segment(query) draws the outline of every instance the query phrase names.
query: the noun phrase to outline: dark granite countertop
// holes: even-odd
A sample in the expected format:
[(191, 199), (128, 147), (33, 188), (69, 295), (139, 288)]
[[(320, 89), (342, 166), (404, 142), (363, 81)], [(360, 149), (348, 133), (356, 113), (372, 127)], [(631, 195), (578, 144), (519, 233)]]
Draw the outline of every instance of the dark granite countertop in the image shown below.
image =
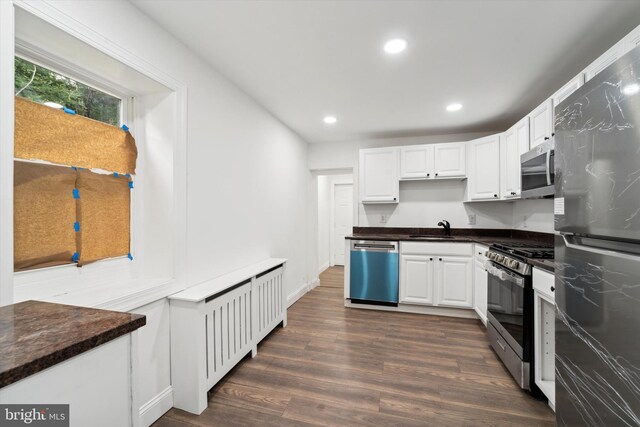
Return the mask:
[(547, 271), (551, 273), (555, 273), (554, 261), (549, 259), (530, 259), (529, 258), (528, 263), (533, 266)]
[(353, 234), (345, 237), (346, 239), (357, 240), (400, 241), (422, 241), (445, 242), (463, 242), (478, 243), (488, 245), (499, 243), (521, 243), (544, 244), (553, 245), (554, 241), (553, 234), (517, 230), (495, 229), (451, 229), (452, 235), (450, 238), (444, 236), (443, 229), (439, 228), (393, 228), (371, 227), (353, 227)]
[(146, 324), (146, 317), (141, 315), (35, 301), (27, 301), (7, 306), (0, 307), (0, 387), (6, 386), (140, 328)]

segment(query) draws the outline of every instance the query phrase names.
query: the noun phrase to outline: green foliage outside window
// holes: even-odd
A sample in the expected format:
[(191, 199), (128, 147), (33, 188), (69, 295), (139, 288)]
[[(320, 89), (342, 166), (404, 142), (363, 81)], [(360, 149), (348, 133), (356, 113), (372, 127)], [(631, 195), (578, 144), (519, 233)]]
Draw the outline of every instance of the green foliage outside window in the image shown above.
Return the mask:
[(80, 115), (116, 126), (120, 126), (120, 99), (107, 94), (69, 78), (18, 57), (15, 57), (15, 91), (19, 96), (39, 103), (52, 102), (73, 110)]

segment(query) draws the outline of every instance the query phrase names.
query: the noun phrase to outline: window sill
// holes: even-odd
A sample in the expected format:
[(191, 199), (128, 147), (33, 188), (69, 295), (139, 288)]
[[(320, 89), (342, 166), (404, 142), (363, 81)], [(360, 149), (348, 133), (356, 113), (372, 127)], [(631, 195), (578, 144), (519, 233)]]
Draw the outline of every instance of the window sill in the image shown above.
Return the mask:
[[(114, 283), (109, 288), (103, 287), (94, 287), (86, 289), (71, 291), (66, 293), (39, 299), (48, 302), (119, 311), (130, 311), (185, 289), (184, 285), (171, 278), (153, 278), (151, 279), (133, 279)], [(16, 295), (16, 302), (27, 299)]]

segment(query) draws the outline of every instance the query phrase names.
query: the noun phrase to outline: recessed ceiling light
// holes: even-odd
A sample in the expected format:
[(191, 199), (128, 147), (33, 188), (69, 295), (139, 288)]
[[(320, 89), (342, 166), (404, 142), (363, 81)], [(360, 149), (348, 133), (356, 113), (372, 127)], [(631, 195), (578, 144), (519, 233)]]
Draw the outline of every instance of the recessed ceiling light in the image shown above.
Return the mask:
[(384, 46), (384, 49), (386, 53), (391, 54), (396, 54), (401, 52), (405, 50), (407, 46), (407, 41), (403, 39), (394, 39), (387, 41)]
[(462, 104), (458, 103), (455, 103), (448, 105), (446, 108), (447, 111), (452, 112), (458, 111), (462, 109)]
[(334, 116), (325, 116), (323, 120), (325, 124), (334, 124), (337, 122), (337, 118)]
[(62, 105), (58, 103), (47, 101), (48, 102), (44, 102), (44, 105), (49, 107), (58, 109), (62, 109), (64, 108), (63, 105)]
[(628, 95), (632, 95), (637, 93), (640, 92), (640, 86), (639, 84), (633, 83), (634, 84), (629, 84), (623, 87), (622, 90), (623, 94)]

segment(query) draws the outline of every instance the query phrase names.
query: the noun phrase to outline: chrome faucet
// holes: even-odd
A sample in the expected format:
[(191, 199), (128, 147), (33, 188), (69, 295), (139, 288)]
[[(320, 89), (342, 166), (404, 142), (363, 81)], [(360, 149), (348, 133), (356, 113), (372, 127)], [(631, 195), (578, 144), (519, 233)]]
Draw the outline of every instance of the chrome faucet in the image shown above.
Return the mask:
[(444, 231), (446, 236), (451, 236), (451, 228), (450, 223), (446, 220), (442, 220), (436, 225), (444, 227)]

